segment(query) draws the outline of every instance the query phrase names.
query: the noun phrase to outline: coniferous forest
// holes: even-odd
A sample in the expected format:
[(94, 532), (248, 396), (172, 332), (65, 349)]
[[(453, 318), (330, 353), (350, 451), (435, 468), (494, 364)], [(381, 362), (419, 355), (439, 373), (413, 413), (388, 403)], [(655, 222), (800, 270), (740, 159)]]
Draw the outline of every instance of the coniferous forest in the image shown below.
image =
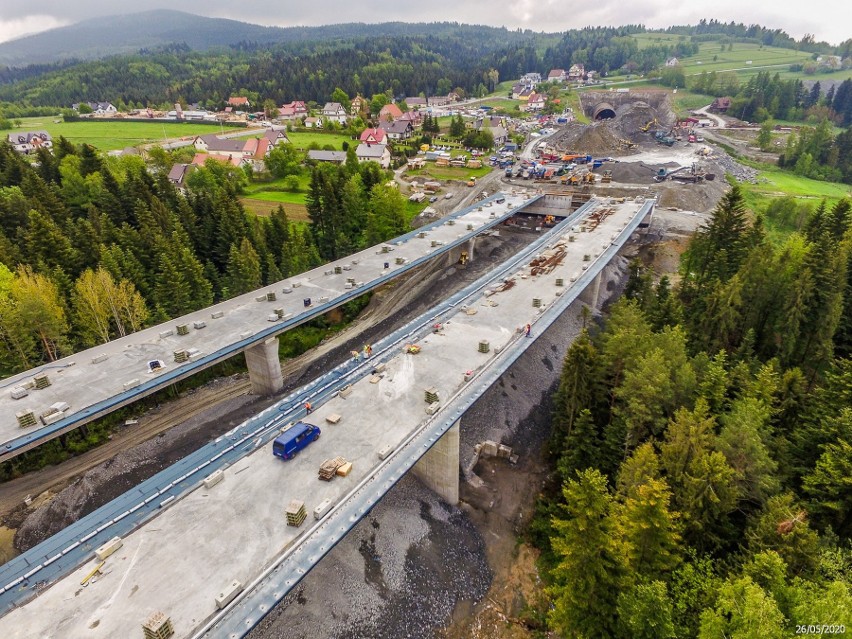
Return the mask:
[(267, 218), (246, 214), (237, 196), (245, 175), (242, 170), (210, 160), (189, 175), (186, 195), (181, 194), (161, 172), (151, 174), (140, 157), (103, 158), (89, 145), (76, 147), (60, 137), (53, 154), (42, 149), (33, 165), (5, 144), (0, 145), (0, 373), (8, 375), (60, 357), (279, 280), (400, 234), (405, 228), (405, 198), (395, 189), (386, 185), (387, 176), (376, 163), (359, 164), (354, 156), (343, 166), (318, 166), (314, 171), (308, 196), (309, 224), (291, 222), (280, 207)]
[(816, 633), (846, 636), (852, 631), (852, 267), (852, 217), (848, 200), (815, 209), (800, 232), (775, 245), (765, 238), (759, 219), (748, 217), (739, 189), (734, 186), (717, 206), (710, 222), (694, 236), (684, 257), (676, 286), (666, 276), (656, 282), (634, 262), (626, 292), (602, 326), (585, 331), (567, 352), (554, 408), (550, 453), (556, 470), (550, 491), (539, 503), (531, 537), (540, 548), (552, 604), (545, 616), (547, 625), (562, 637), (623, 637), (774, 638)]

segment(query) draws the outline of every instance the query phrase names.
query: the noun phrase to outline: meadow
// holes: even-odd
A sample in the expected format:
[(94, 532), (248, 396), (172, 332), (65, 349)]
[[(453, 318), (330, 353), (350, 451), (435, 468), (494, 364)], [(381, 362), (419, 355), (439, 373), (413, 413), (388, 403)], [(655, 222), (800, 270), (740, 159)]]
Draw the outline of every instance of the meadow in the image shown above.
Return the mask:
[(21, 119), (22, 125), (8, 132), (38, 130), (45, 130), (55, 139), (62, 135), (74, 144), (87, 143), (103, 151), (112, 151), (154, 142), (204, 134), (217, 133), (222, 131), (231, 132), (239, 130), (233, 127), (222, 128), (211, 125), (192, 123), (178, 123), (158, 121), (147, 122), (125, 121), (99, 121), (95, 119), (72, 122), (65, 122), (57, 117), (35, 117)]

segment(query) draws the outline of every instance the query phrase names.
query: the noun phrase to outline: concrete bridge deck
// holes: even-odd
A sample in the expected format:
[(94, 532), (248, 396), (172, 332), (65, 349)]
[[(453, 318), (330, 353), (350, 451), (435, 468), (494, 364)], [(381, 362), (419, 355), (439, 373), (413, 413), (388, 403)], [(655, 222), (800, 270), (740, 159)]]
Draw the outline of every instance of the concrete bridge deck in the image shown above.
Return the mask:
[[(182, 498), (174, 500), (163, 491), (146, 503), (168, 502), (148, 524), (124, 537), (124, 546), (107, 560), (100, 577), (84, 589), (79, 583), (97, 564), (91, 560), (45, 591), (33, 587), (44, 567), (14, 585), (6, 581), (10, 571), (0, 570), (0, 602), (41, 593), (0, 620), (0, 628), (7, 637), (110, 637), (135, 632), (150, 613), (160, 609), (171, 617), (178, 636), (242, 636), (375, 504), (393, 483), (440, 440), (481, 392), (532, 342), (518, 333), (518, 327), (532, 323), (534, 336), (566, 306), (595, 276), (649, 211), (651, 203), (633, 204), (617, 205), (592, 233), (575, 233), (571, 243), (564, 232), (574, 219), (559, 228), (566, 254), (550, 273), (532, 276), (529, 252), (376, 345), (374, 359), (361, 365), (360, 380), (346, 378), (358, 368), (330, 373), (307, 391), (318, 407), (310, 419), (325, 430), (322, 437), (289, 463), (273, 458), (268, 444), (282, 422), (302, 416), (293, 396), (254, 419), (260, 429), (246, 423), (224, 438), (234, 456), (222, 482), (208, 489), (198, 483), (210, 469), (176, 477)], [(299, 529), (287, 526), (282, 511), (293, 498), (305, 500), (309, 514), (324, 498), (336, 505), (315, 527), (310, 520)], [(213, 597), (232, 579), (257, 584), (222, 617), (214, 617)], [(320, 461), (339, 454), (354, 462), (354, 473), (325, 484), (315, 478)], [(424, 389), (436, 387), (444, 408), (432, 417), (425, 413)], [(113, 534), (108, 525), (73, 551), (88, 553)], [(550, 257), (559, 249), (552, 234), (530, 250)], [(334, 396), (334, 380), (352, 384), (352, 393), (344, 398)], [(25, 561), (48, 561), (53, 550), (33, 549)], [(417, 355), (401, 353), (400, 345), (415, 341), (424, 349)], [(376, 452), (387, 444), (397, 451), (382, 461)], [(368, 371), (381, 361), (387, 367), (376, 379)], [(327, 425), (323, 419), (333, 413), (343, 415), (339, 424)], [(450, 479), (458, 480), (457, 452)], [(487, 354), (478, 349), (482, 339), (490, 342)], [(50, 564), (66, 562), (63, 555)], [(434, 322), (443, 326), (436, 334)], [(582, 213), (591, 213), (597, 202)]]
[[(541, 196), (498, 194), (391, 241), (302, 274), (76, 354), (0, 381), (0, 463), (10, 458), (245, 350), (254, 393), (271, 394), (282, 386), (275, 336), (381, 285), (436, 256), (468, 242), (484, 230), (497, 225), (525, 205)], [(15, 414), (31, 409), (37, 422), (40, 415), (59, 402), (69, 405), (56, 422), (21, 428)], [(46, 374), (51, 385), (39, 390), (32, 387), (38, 374)], [(151, 373), (148, 362), (162, 360), (164, 366)], [(29, 394), (15, 400), (13, 390), (24, 387)], [(177, 363), (175, 351), (186, 351), (187, 360)], [(186, 334), (181, 336), (178, 326), (185, 326)], [(495, 202), (504, 196), (504, 204)]]

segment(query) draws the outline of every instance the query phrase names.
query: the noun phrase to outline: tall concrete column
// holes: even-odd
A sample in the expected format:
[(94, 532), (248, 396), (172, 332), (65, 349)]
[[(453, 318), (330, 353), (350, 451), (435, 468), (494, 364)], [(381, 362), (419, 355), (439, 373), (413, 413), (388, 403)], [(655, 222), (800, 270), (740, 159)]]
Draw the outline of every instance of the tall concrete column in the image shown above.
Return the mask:
[(474, 252), (476, 236), (469, 238), (468, 245), (468, 262), (472, 262), (474, 258)]
[(457, 421), (432, 447), (417, 463), (412, 469), (415, 475), (427, 486), (435, 492), (451, 505), (456, 505), (459, 501), (459, 422)]
[(580, 296), (581, 301), (582, 301), (593, 309), (597, 308), (603, 271), (600, 271), (591, 283), (589, 283)]
[(251, 382), (251, 390), (253, 394), (264, 396), (271, 395), (283, 388), (283, 377), (278, 352), (278, 337), (273, 337), (248, 348), (244, 351)]

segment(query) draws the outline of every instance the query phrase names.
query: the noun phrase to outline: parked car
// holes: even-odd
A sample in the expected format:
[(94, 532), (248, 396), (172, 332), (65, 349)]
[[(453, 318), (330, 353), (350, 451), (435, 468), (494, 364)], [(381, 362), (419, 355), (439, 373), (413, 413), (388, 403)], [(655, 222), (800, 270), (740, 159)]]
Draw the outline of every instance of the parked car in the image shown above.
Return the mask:
[(429, 202), (432, 203), (436, 202), (438, 199), (438, 197), (437, 196), (433, 196), (429, 198)]

